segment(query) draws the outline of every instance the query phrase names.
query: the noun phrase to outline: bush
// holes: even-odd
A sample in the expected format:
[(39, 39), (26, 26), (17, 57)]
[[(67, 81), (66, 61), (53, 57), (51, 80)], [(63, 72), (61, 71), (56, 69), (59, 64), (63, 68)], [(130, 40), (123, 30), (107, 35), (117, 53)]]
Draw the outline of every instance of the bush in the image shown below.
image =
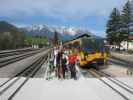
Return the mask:
[(129, 50), (127, 51), (129, 54), (133, 54), (133, 50)]

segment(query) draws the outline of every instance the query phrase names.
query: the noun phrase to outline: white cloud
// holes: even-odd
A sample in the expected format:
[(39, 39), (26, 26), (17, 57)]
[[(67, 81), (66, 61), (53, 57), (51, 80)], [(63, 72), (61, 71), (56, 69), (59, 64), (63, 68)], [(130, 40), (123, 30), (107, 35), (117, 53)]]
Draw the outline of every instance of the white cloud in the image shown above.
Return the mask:
[(17, 17), (30, 16), (38, 14), (38, 13), (44, 16), (51, 16), (56, 18), (60, 18), (66, 20), (66, 19), (79, 18), (83, 18), (87, 16), (93, 15), (98, 16), (106, 16), (109, 14), (113, 7), (119, 7), (126, 1), (124, 0), (0, 0), (0, 14), (1, 16), (12, 17)]

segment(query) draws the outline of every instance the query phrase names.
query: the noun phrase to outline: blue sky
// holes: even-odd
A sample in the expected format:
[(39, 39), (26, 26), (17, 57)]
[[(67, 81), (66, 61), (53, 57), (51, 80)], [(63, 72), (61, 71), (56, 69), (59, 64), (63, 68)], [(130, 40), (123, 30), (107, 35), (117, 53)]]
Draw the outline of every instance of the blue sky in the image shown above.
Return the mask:
[(37, 24), (44, 24), (52, 26), (70, 26), (88, 29), (91, 32), (96, 34), (97, 35), (101, 36), (105, 36), (106, 23), (108, 19), (108, 17), (113, 8), (116, 7), (120, 9), (126, 1), (127, 0), (0, 0), (0, 20), (4, 20), (9, 21), (9, 22), (19, 26), (27, 26)]

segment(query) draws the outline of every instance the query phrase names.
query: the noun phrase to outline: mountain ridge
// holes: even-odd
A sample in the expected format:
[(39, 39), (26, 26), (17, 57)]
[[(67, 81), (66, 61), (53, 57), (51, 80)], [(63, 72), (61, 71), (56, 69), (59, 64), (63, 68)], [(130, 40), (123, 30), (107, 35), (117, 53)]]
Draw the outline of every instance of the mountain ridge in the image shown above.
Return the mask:
[(89, 31), (78, 28), (72, 27), (52, 27), (45, 25), (34, 25), (30, 27), (28, 27), (20, 28), (27, 34), (25, 35), (32, 36), (38, 35), (41, 36), (45, 36), (49, 38), (53, 38), (55, 30), (57, 32), (60, 39), (63, 40), (69, 40), (74, 37), (78, 35), (81, 35), (85, 33), (90, 34), (91, 34)]

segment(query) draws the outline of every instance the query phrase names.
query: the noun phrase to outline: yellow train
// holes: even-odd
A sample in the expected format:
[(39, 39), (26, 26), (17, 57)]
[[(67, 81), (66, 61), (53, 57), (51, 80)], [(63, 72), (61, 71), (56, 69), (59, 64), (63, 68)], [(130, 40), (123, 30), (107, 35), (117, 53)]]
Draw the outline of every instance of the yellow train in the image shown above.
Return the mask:
[(104, 45), (104, 43), (103, 39), (99, 38), (96, 38), (87, 34), (84, 34), (80, 36), (75, 39), (72, 40), (65, 43), (64, 45), (66, 48), (73, 49), (74, 53), (76, 53), (78, 55), (79, 61), (81, 67), (88, 67), (90, 65), (104, 65), (107, 61), (106, 62), (107, 55), (107, 51)]

